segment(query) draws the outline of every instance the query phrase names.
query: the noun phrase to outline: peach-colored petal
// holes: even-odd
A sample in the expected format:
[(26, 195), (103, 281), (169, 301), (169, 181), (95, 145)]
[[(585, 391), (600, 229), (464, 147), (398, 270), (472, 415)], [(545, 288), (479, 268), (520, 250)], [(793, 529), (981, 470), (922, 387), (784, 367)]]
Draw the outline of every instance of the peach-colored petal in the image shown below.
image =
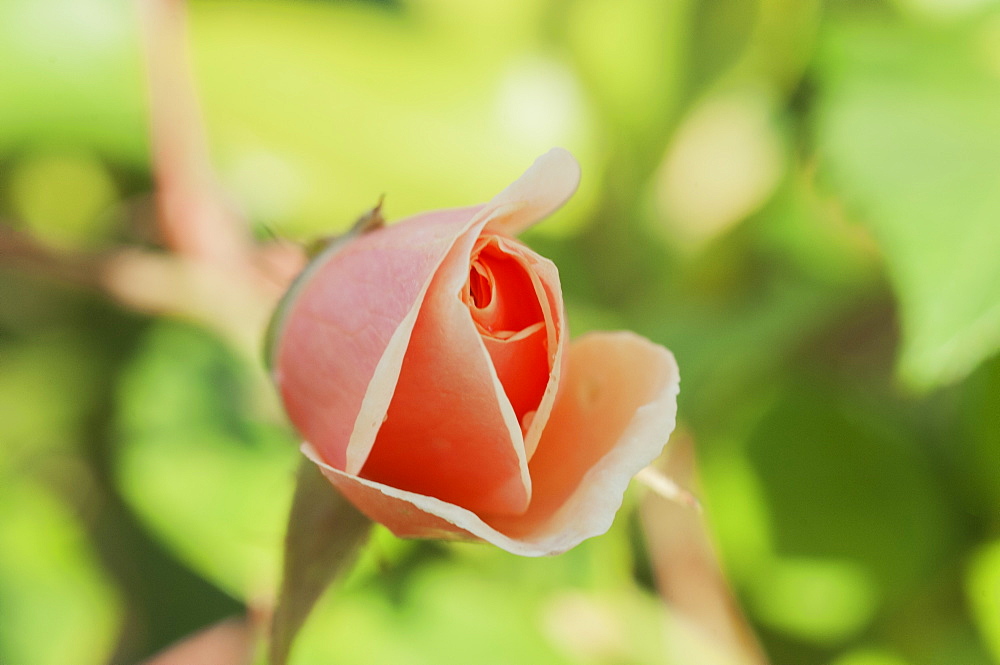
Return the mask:
[(387, 415), (359, 475), (367, 479), (436, 498), (480, 512), (520, 514), (527, 508), (530, 497), (530, 480), (520, 426), (464, 300), (460, 296), (468, 279), (470, 254), (479, 234), (475, 225), (458, 240), (440, 266), (422, 304)]
[(550, 379), (549, 355), (546, 332), (543, 321), (538, 323), (510, 337), (502, 338), (483, 336), (483, 340), (506, 395), (512, 406), (523, 431), (528, 430), (528, 421), (536, 418), (542, 396)]
[(566, 334), (558, 272), (553, 264), (514, 239), (487, 232), (479, 237), (473, 251), (473, 261), (466, 301), (510, 401), (525, 433), (525, 450), (529, 460), (533, 454), (542, 428), (547, 420), (560, 381), (564, 339)]
[(513, 236), (560, 208), (574, 193), (580, 181), (580, 167), (571, 154), (563, 148), (554, 148), (537, 159), (523, 175), (490, 201), (487, 207), (490, 217), (488, 229)]
[(549, 378), (536, 410), (527, 420), (524, 438), (525, 451), (528, 459), (532, 459), (562, 382), (564, 359), (567, 347), (568, 335), (563, 308), (562, 292), (556, 267), (552, 262), (536, 254), (525, 247), (520, 253), (520, 257), (526, 264), (527, 270), (532, 278), (537, 296), (542, 304), (546, 335), (546, 346), (548, 353)]
[[(555, 210), (571, 196), (579, 182), (579, 167), (572, 155), (560, 148), (554, 148), (534, 162), (525, 173), (496, 197), (480, 208), (475, 217), (459, 233), (473, 242), (487, 226), (496, 232), (513, 233), (527, 227)], [(393, 336), (371, 382), (372, 388), (365, 396), (346, 453), (345, 469), (352, 474), (358, 474), (370, 454), (393, 392), (417, 312), (412, 309), (399, 332)], [(550, 303), (558, 299), (558, 315), (553, 317), (560, 333), (564, 332), (560, 292), (554, 266), (537, 256), (538, 262), (545, 270), (544, 285), (550, 296)], [(543, 414), (549, 408), (555, 389), (546, 390), (528, 435), (532, 452), (544, 422)], [(526, 455), (523, 437), (514, 442), (519, 459)], [(456, 261), (466, 261), (463, 270), (467, 271), (471, 245), (467, 254), (456, 253)], [(526, 468), (522, 468), (524, 485), (530, 495), (530, 481)], [(557, 383), (559, 376), (557, 361), (550, 386)], [(557, 350), (565, 334), (559, 334)], [(463, 273), (460, 282), (464, 285), (467, 274)], [(410, 224), (412, 220), (406, 220), (398, 225)], [(500, 382), (494, 377), (494, 389)]]
[(543, 320), (542, 306), (544, 292), (538, 294), (527, 260), (520, 254), (530, 251), (514, 239), (491, 233), (484, 233), (477, 240), (473, 249), (469, 281), (463, 297), (473, 319), (484, 335), (507, 335), (519, 331)]
[(282, 394), (290, 418), (304, 438), (312, 442), (330, 464), (346, 469), (349, 441), (365, 434), (373, 439), (391, 398), (416, 316), (431, 279), (454, 242), (481, 209), (477, 207), (433, 212), (411, 219), (403, 224), (373, 231), (331, 249), (331, 255), (317, 258), (293, 287), (281, 325), (274, 363), (274, 379)]
[(293, 287), (282, 319), (274, 363), (274, 376), (292, 421), (329, 463), (356, 474), (365, 463), (392, 398), (413, 327), (431, 279), (458, 236), (467, 233), (479, 234), (487, 223), (504, 232), (514, 233), (553, 211), (574, 192), (580, 169), (565, 150), (555, 149), (540, 158), (518, 180), (485, 206), (427, 213), (353, 239), (332, 249), (328, 255), (314, 261)]
[[(536, 160), (528, 170), (502, 192), (480, 208), (474, 217), (459, 233), (468, 239), (476, 239), (485, 227), (504, 233), (516, 233), (550, 214), (567, 200), (575, 190), (579, 180), (579, 166), (570, 153), (560, 148), (554, 148)], [(385, 355), (379, 362), (351, 434), (345, 457), (345, 468), (349, 473), (358, 474), (371, 452), (394, 390), (399, 371), (423, 296), (423, 292), (386, 347)], [(527, 433), (527, 444), (522, 440), (515, 443), (519, 457), (532, 454), (544, 420), (543, 416), (552, 401), (554, 390), (551, 386), (559, 377), (557, 361), (550, 385), (542, 399), (534, 428)], [(547, 276), (543, 281), (551, 299), (558, 298), (557, 324), (561, 332), (557, 349), (561, 349), (564, 333), (560, 291), (557, 278)], [(538, 257), (546, 271), (546, 275), (555, 275), (555, 269), (552, 264)], [(530, 482), (526, 468), (522, 468), (524, 484), (530, 494)], [(405, 220), (397, 226), (409, 225), (413, 220)], [(469, 252), (462, 257), (468, 267)], [(428, 213), (426, 218), (440, 213)], [(494, 379), (494, 389), (500, 384)], [(463, 273), (462, 285), (466, 277)]]
[(472, 532), (459, 525), (464, 523), (473, 524), (474, 529), (489, 528), (471, 511), (435, 498), (399, 489), (347, 473), (326, 463), (310, 443), (304, 442), (301, 448), (304, 455), (317, 465), (330, 482), (360, 510), (374, 521), (386, 526), (397, 536), (405, 538), (430, 538), (460, 540), (477, 540)]
[(567, 376), (530, 464), (533, 486), (532, 504), (526, 513), (516, 518), (486, 518), (493, 527), (511, 537), (535, 539), (545, 534), (567, 538), (585, 531), (584, 537), (604, 532), (610, 525), (630, 479), (660, 454), (675, 424), (679, 376), (673, 356), (667, 350), (631, 332), (586, 334), (571, 345), (567, 361)]
[(565, 387), (560, 393), (531, 466), (535, 481), (531, 506), (523, 516), (481, 518), (467, 509), (440, 500), (353, 476), (324, 463), (307, 442), (302, 450), (342, 492), (366, 514), (402, 537), (473, 538), (484, 540), (518, 555), (539, 556), (559, 553), (609, 529), (630, 478), (659, 454), (674, 426), (679, 378), (670, 352), (632, 333), (594, 333), (579, 339), (570, 349)]

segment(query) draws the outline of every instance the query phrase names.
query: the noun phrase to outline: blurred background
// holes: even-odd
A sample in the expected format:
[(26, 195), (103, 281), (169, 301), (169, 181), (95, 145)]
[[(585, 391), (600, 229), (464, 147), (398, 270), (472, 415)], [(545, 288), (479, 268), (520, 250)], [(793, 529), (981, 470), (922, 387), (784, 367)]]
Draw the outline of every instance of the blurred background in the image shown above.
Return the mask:
[(278, 255), (257, 257), (246, 281), (202, 273), (225, 263), (226, 240), (187, 240), (208, 228), (279, 250), (344, 230), (384, 192), (387, 218), (488, 200), (554, 144), (571, 149), (583, 166), (583, 184), (568, 206), (524, 237), (560, 267), (572, 332), (629, 327), (674, 350), (681, 368), (680, 421), (665, 468), (702, 497), (707, 536), (696, 515), (634, 487), (611, 532), (553, 559), (527, 560), (484, 546), (399, 541), (380, 529), (353, 574), (322, 600), (294, 651), (292, 663), (555, 664), (997, 665), (1000, 654), (1000, 5), (994, 0), (416, 0), (348, 1), (5, 0), (0, 3), (0, 664), (9, 665), (133, 663), (222, 618), (267, 612), (280, 571), (280, 548), (299, 452), (260, 368), (261, 319), (290, 271)]

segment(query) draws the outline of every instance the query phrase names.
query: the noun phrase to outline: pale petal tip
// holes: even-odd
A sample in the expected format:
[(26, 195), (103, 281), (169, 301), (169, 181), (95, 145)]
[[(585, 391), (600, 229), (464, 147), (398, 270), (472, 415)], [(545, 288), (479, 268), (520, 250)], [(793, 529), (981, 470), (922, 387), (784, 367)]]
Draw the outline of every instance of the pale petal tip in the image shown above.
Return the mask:
[(579, 185), (582, 173), (579, 163), (569, 151), (561, 147), (554, 147), (538, 158), (519, 180), (534, 180), (536, 189), (543, 187), (547, 190), (545, 198), (549, 201), (553, 202), (557, 201), (549, 213), (564, 204), (575, 192)]
[(551, 214), (560, 207), (575, 193), (581, 179), (581, 167), (570, 152), (560, 147), (555, 147), (536, 159), (522, 175), (493, 199), (488, 206), (491, 218), (489, 226), (515, 234)]
[(548, 169), (558, 170), (568, 180), (572, 180), (578, 183), (581, 176), (581, 168), (578, 162), (572, 154), (564, 148), (556, 146), (552, 148), (546, 153), (538, 158), (535, 163), (537, 164), (542, 163)]

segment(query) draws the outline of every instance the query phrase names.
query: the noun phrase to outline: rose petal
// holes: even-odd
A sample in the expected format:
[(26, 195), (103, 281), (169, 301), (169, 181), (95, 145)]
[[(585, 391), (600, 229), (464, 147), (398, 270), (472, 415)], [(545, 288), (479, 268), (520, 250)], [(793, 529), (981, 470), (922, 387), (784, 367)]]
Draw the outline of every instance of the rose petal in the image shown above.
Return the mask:
[[(483, 233), (477, 240), (474, 247), (468, 292), (462, 295), (473, 319), (484, 335), (507, 335), (522, 330), (543, 320), (542, 304), (545, 300), (544, 291), (538, 294), (528, 261), (522, 254), (530, 251), (516, 240), (493, 233)], [(475, 286), (472, 282), (472, 272), (476, 273)]]
[(527, 513), (516, 518), (487, 518), (487, 523), (510, 537), (534, 540), (542, 536), (579, 540), (608, 530), (630, 479), (660, 454), (674, 426), (680, 378), (671, 352), (631, 332), (586, 334), (571, 345), (567, 361), (566, 379), (530, 464), (533, 487), (532, 503)]
[[(467, 299), (506, 394), (513, 406), (525, 435), (525, 449), (528, 460), (533, 455), (541, 430), (548, 418), (560, 380), (564, 342), (566, 334), (560, 283), (555, 265), (515, 240), (485, 232), (476, 243), (477, 250), (488, 244), (493, 251), (487, 256), (479, 255), (479, 261), (489, 274), (491, 299), (487, 307), (479, 309), (471, 296)], [(525, 328), (510, 324), (518, 321), (519, 315), (523, 323), (538, 322)], [(522, 310), (511, 317), (508, 310), (513, 308)]]
[(549, 378), (535, 412), (521, 425), (526, 427), (524, 437), (525, 452), (528, 459), (532, 459), (562, 382), (562, 370), (567, 347), (568, 334), (564, 313), (561, 287), (556, 266), (550, 261), (523, 247), (520, 256), (525, 262), (532, 279), (536, 295), (542, 305), (546, 336), (545, 344), (548, 354)]
[(470, 256), (481, 224), (475, 225), (458, 240), (440, 266), (422, 304), (387, 415), (360, 474), (364, 478), (453, 503), (475, 511), (503, 514), (521, 514), (528, 506), (531, 486), (520, 425), (464, 300), (460, 296), (468, 280)]
[(565, 149), (555, 147), (537, 159), (523, 175), (490, 201), (487, 207), (491, 210), (488, 229), (513, 236), (552, 213), (564, 204), (575, 192), (580, 180), (580, 168), (574, 157)]
[(391, 398), (419, 307), (431, 280), (449, 250), (481, 208), (477, 207), (433, 212), (408, 220), (406, 224), (373, 231), (341, 245), (328, 260), (317, 259), (295, 285), (278, 339), (274, 375), (290, 417), (303, 437), (311, 442), (329, 464), (348, 469), (348, 448), (352, 439), (357, 442), (355, 472), (368, 454), (363, 444), (373, 439)]
[(511, 337), (503, 339), (485, 336), (482, 338), (506, 395), (512, 407), (523, 432), (528, 430), (527, 418), (529, 414), (537, 414), (541, 399), (550, 378), (549, 359), (546, 330), (543, 322), (539, 323)]
[(450, 503), (349, 475), (323, 462), (307, 442), (302, 451), (321, 467), (324, 474), (367, 515), (403, 537), (475, 538), (487, 541), (518, 555), (535, 556), (557, 554), (609, 529), (631, 477), (658, 456), (674, 426), (679, 378), (671, 352), (631, 333), (592, 333), (575, 342), (570, 349), (565, 386), (559, 395), (531, 466), (534, 482), (532, 504), (523, 516), (480, 518), (475, 513)]
[[(580, 179), (580, 166), (569, 152), (560, 148), (554, 148), (539, 158), (514, 182), (478, 210), (473, 219), (460, 229), (453, 224), (445, 224), (453, 235), (450, 239), (452, 243), (459, 234), (477, 238), (486, 226), (508, 233), (516, 232), (533, 224), (558, 208), (573, 194)], [(356, 475), (367, 459), (375, 442), (375, 438), (389, 405), (417, 313), (427, 288), (421, 291), (388, 345), (371, 382), (371, 389), (365, 395), (348, 444), (344, 469)], [(528, 432), (528, 448), (533, 451), (537, 434), (544, 422), (544, 406), (553, 399), (548, 388), (536, 418), (537, 430)], [(451, 211), (442, 211), (403, 221), (390, 229), (404, 229), (418, 219), (435, 217)], [(562, 327), (561, 293), (555, 289), (560, 305), (557, 324)], [(436, 251), (443, 243), (430, 241)], [(558, 362), (552, 380), (558, 380)], [(544, 288), (551, 289), (551, 279)], [(424, 261), (421, 268), (432, 262)]]

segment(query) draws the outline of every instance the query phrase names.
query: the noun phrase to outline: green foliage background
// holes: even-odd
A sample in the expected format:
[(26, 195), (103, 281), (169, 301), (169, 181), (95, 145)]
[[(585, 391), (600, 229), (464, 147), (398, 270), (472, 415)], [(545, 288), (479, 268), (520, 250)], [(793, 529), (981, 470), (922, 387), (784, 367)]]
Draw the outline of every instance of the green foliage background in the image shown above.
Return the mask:
[[(215, 164), (227, 193), (261, 235), (299, 240), (343, 230), (384, 192), (388, 218), (487, 200), (554, 144), (574, 152), (585, 176), (575, 200), (525, 238), (561, 270), (572, 331), (629, 327), (674, 350), (682, 370), (681, 427), (698, 447), (706, 511), (733, 586), (774, 664), (984, 665), (1000, 663), (1000, 3), (990, 0), (588, 0), (198, 1), (190, 2), (191, 53)], [(254, 363), (190, 322), (140, 316), (89, 292), (14, 266), (0, 257), (0, 664), (135, 663), (188, 633), (273, 594), (298, 451), (294, 435), (261, 397)], [(612, 532), (556, 559), (525, 561), (485, 547), (397, 541), (382, 531), (346, 584), (324, 600), (294, 653), (295, 663), (660, 663), (670, 621), (656, 598), (634, 510), (628, 501)], [(99, 251), (124, 243), (149, 244), (151, 176), (147, 105), (136, 6), (127, 0), (7, 0), (0, 4), (0, 218), (66, 251)], [(580, 625), (599, 625), (583, 643), (572, 636)]]

